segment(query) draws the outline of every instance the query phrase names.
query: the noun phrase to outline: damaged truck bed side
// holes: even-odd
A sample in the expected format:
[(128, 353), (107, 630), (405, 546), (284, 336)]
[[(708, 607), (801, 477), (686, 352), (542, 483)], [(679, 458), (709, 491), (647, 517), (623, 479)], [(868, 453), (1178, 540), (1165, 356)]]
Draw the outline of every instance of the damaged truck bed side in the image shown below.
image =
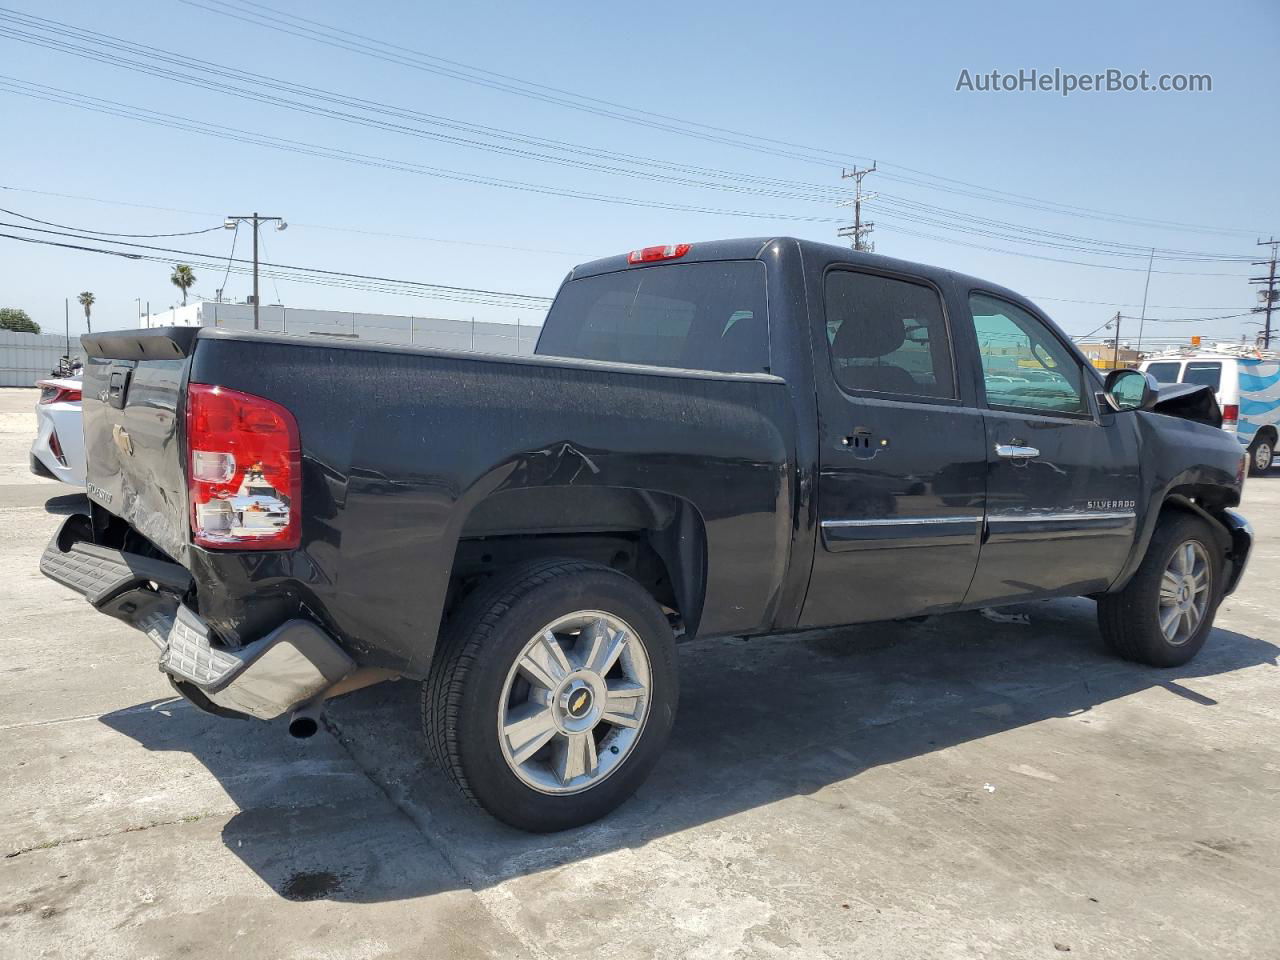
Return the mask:
[(1096, 597), (1102, 634), (1121, 657), (1164, 666), (1186, 662), (1206, 640), (1218, 602), (1238, 583), (1252, 542), (1248, 524), (1235, 513), (1245, 473), (1239, 445), (1216, 428), (1212, 396), (1160, 396), (1153, 380), (1133, 370), (1101, 377), (1032, 302), (1000, 287), (940, 269), (779, 237), (648, 248), (575, 268), (561, 286), (532, 357), (496, 356), (208, 329), (172, 328), (87, 335), (83, 398), (90, 514), (69, 517), (43, 554), (41, 570), (155, 642), (161, 667), (184, 697), (214, 714), (268, 719), (291, 714), (294, 733), (311, 734), (325, 698), (396, 675), (421, 680), (427, 749), (464, 792), (499, 818), (524, 829), (553, 830), (588, 822), (623, 802), (656, 763), (676, 715), (676, 637), (760, 635), (1077, 595)]

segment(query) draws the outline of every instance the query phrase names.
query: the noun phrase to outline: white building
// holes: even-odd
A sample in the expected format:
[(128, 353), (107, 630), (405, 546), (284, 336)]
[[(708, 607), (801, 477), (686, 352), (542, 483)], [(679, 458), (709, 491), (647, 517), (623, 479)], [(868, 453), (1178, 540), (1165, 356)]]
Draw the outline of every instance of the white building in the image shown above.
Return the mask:
[[(425, 346), (448, 350), (527, 355), (533, 352), (541, 326), (524, 322), (500, 323), (438, 318), (305, 309), (264, 304), (260, 309), (259, 330), (307, 336), (313, 335), (374, 342)], [(143, 317), (140, 324), (145, 327), (168, 326), (192, 326), (223, 327), (240, 330), (253, 328), (253, 307), (249, 304), (200, 300)]]

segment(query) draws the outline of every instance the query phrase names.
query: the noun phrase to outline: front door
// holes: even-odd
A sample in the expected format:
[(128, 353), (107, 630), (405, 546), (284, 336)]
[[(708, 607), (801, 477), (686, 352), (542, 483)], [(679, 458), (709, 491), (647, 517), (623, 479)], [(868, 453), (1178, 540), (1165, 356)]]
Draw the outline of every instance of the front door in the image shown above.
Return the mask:
[(986, 468), (983, 414), (963, 397), (956, 373), (951, 338), (941, 297), (934, 286), (917, 277), (860, 271), (836, 263), (824, 273), (821, 291), (811, 291), (814, 362), (819, 411), (819, 474), (817, 496), (820, 534), (800, 626), (811, 627), (880, 620), (950, 609), (961, 603), (976, 567), (983, 517)]
[(1020, 306), (981, 291), (972, 291), (967, 298), (983, 371), (986, 398), (987, 510), (986, 537), (966, 606), (1052, 595), (1083, 595), (1103, 589), (1120, 573), (1136, 536), (1135, 506), (1138, 494), (1138, 444), (1134, 416), (1101, 412), (1096, 404), (1096, 380), (1045, 321)]

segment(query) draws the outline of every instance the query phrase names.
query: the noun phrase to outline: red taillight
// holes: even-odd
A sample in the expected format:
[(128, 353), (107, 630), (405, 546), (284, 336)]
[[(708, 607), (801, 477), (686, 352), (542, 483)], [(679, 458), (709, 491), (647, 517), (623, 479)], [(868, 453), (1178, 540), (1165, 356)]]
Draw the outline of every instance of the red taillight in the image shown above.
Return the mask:
[(629, 252), (627, 259), (630, 264), (635, 264), (680, 258), (687, 254), (691, 248), (691, 244), (684, 243), (680, 244), (651, 246)]
[(78, 389), (64, 387), (47, 381), (40, 381), (36, 383), (41, 389), (41, 396), (38, 402), (43, 405), (64, 402), (81, 402), (83, 393)]
[(296, 420), (283, 406), (262, 398), (217, 386), (189, 384), (187, 396), (187, 419), (188, 483), (191, 506), (191, 526), (194, 543), (210, 548), (278, 550), (298, 548), (300, 539), (301, 453)]
[(1234, 424), (1238, 422), (1239, 408), (1238, 404), (1227, 404), (1222, 407), (1223, 420), (1224, 424)]

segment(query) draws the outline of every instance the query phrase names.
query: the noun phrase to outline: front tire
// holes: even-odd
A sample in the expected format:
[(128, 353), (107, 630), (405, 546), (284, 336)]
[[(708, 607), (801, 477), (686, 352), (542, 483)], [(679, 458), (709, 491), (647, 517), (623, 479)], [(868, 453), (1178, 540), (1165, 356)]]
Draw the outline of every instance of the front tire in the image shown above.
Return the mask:
[(674, 637), (664, 612), (639, 583), (611, 568), (568, 558), (528, 564), (476, 592), (444, 635), (422, 695), (424, 731), (431, 754), (467, 797), (507, 824), (534, 832), (558, 831), (592, 822), (618, 807), (647, 778), (663, 750), (673, 724), (678, 696)]
[(1203, 518), (1176, 510), (1161, 518), (1139, 569), (1123, 590), (1098, 599), (1099, 625), (1106, 644), (1121, 658), (1161, 667), (1185, 665), (1199, 652), (1212, 628), (1222, 589), (1223, 555), (1212, 528)]

